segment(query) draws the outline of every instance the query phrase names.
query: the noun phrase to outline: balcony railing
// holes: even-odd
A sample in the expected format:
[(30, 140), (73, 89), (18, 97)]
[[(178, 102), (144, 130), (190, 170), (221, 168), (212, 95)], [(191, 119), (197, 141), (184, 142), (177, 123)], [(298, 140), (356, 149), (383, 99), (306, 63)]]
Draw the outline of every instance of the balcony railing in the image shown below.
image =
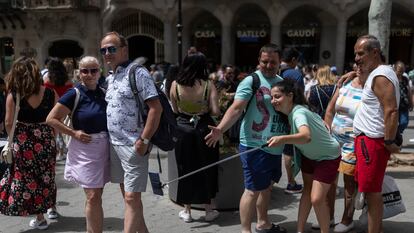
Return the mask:
[(11, 0), (11, 4), (12, 8), (25, 9), (29, 9), (34, 10), (39, 9), (60, 9), (75, 8), (79, 9), (96, 8), (100, 8), (100, 1), (98, 0)]

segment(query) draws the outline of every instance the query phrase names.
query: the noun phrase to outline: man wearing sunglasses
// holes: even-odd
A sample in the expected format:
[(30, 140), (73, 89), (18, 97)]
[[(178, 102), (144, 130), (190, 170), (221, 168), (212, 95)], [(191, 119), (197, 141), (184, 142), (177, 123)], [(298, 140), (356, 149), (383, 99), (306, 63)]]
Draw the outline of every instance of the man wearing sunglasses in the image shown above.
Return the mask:
[[(113, 73), (107, 77), (108, 87), (106, 94), (107, 108), (107, 123), (112, 145), (116, 153), (111, 155), (111, 181), (114, 183), (119, 183), (124, 197), (125, 207), (124, 232), (129, 233), (135, 232), (148, 233), (143, 214), (143, 207), (141, 199), (141, 192), (145, 192), (147, 184), (148, 170), (148, 158), (151, 147), (150, 140), (158, 127), (162, 111), (162, 107), (159, 101), (157, 91), (154, 82), (149, 73), (145, 68), (139, 67), (135, 70), (135, 75), (138, 94), (148, 107), (148, 115), (144, 125), (138, 125), (138, 117), (141, 117), (140, 111), (137, 107), (134, 96), (131, 89), (128, 76), (133, 64), (128, 58), (128, 47), (127, 40), (121, 35), (116, 32), (109, 32), (102, 38), (100, 51), (106, 64), (112, 69)], [(139, 122), (144, 122), (142, 118)]]

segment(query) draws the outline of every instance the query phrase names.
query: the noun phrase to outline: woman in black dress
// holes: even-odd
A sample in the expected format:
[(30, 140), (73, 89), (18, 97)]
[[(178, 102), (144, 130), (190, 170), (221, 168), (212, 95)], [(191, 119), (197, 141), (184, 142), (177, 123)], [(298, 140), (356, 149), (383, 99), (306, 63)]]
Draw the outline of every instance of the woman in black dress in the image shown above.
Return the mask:
[[(208, 147), (205, 143), (204, 138), (209, 132), (208, 125), (216, 125), (212, 117), (220, 114), (218, 103), (218, 98), (217, 91), (213, 83), (208, 80), (207, 63), (206, 57), (201, 53), (197, 52), (186, 56), (184, 60), (177, 78), (171, 85), (170, 94), (170, 98), (174, 111), (178, 114), (177, 121), (181, 135), (176, 144), (175, 151), (179, 176), (180, 176), (215, 162), (218, 161), (219, 153), (218, 146), (214, 147)], [(218, 190), (218, 175), (217, 166), (216, 166), (183, 179), (178, 182), (177, 202), (184, 204), (185, 209), (179, 212), (179, 217), (186, 222), (192, 222), (191, 211), (191, 204), (205, 204), (206, 213), (205, 218), (206, 221), (213, 221), (220, 214), (212, 208), (211, 201), (215, 196)]]

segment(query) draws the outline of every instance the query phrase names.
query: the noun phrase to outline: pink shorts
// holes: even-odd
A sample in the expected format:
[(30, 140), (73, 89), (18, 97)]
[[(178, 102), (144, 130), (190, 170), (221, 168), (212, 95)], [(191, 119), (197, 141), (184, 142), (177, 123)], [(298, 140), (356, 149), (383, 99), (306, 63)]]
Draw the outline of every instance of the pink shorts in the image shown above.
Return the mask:
[(390, 157), (390, 152), (384, 147), (384, 138), (370, 138), (366, 136), (357, 136), (355, 140), (355, 151), (357, 158), (356, 168), (355, 173), (355, 180), (358, 184), (358, 190), (361, 192), (381, 192), (383, 180), (388, 161)]
[(328, 184), (332, 184), (336, 179), (338, 171), (339, 164), (341, 160), (341, 156), (338, 156), (338, 158), (333, 160), (322, 160), (320, 161), (312, 160), (303, 155), (302, 154), (301, 161), (301, 170), (303, 173), (312, 174), (313, 176), (313, 180), (315, 180)]

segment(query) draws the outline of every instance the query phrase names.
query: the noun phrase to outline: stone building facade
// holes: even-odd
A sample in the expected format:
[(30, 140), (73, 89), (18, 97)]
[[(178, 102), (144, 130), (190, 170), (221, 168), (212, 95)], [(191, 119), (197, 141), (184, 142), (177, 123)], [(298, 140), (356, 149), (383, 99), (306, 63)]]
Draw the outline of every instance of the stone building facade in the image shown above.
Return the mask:
[[(245, 70), (256, 66), (258, 49), (265, 43), (273, 42), (283, 47), (297, 47), (302, 53), (302, 63), (312, 63), (336, 65), (341, 72), (353, 58), (353, 45), (358, 36), (368, 32), (368, 13), (370, 0), (197, 0), (182, 0), (183, 32), (183, 51), (193, 45), (206, 54), (210, 60), (220, 64), (235, 64)], [(49, 56), (70, 57), (79, 57), (86, 54), (98, 56), (99, 42), (102, 35), (106, 32), (114, 30), (118, 31), (127, 37), (129, 42), (130, 58), (146, 56), (151, 64), (164, 61), (173, 63), (177, 62), (177, 0), (0, 0), (0, 75), (5, 72), (14, 56), (27, 55), (35, 56), (39, 63), (43, 63), (44, 59)], [(401, 60), (410, 65), (414, 65), (414, 2), (410, 0), (393, 0), (392, 8), (389, 62)]]

